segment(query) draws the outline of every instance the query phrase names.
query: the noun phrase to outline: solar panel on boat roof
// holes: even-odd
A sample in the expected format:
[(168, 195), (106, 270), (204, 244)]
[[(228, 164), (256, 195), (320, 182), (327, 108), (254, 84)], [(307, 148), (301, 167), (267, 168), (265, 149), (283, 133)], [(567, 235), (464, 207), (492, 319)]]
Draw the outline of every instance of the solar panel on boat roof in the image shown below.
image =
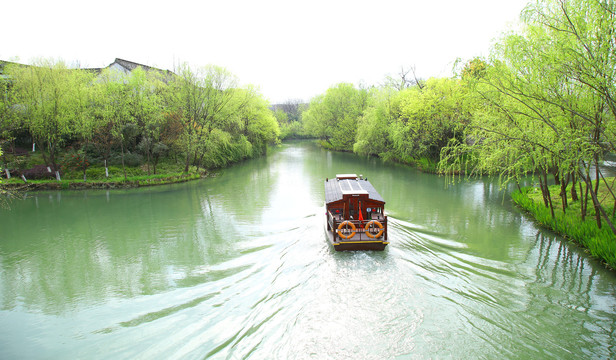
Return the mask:
[(349, 193), (358, 192), (358, 193), (367, 192), (370, 198), (377, 201), (386, 202), (376, 190), (371, 183), (365, 180), (352, 180), (346, 179), (344, 180), (330, 180), (325, 183), (325, 199), (327, 203), (340, 200), (343, 198), (343, 192)]
[(340, 180), (338, 183), (341, 189), (341, 190), (346, 191), (351, 191), (352, 189), (352, 187), (349, 180)]

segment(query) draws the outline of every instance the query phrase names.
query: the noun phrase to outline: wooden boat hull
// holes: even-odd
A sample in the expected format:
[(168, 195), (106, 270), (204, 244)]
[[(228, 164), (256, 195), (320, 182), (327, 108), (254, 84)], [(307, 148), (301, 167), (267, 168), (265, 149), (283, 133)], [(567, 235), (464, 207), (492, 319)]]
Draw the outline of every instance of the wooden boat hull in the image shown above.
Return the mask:
[(326, 229), (327, 238), (329, 243), (333, 246), (336, 251), (383, 251), (389, 243), (388, 241), (380, 239), (369, 239), (361, 238), (356, 239), (352, 238), (347, 240), (343, 240), (336, 236), (335, 232), (330, 231)]

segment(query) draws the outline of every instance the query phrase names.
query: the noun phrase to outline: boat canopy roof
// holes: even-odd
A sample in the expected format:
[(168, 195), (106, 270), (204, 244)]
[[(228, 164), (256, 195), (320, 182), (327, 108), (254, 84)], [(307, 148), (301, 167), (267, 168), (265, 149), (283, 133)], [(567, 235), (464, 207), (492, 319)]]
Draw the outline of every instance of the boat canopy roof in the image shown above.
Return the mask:
[(346, 174), (344, 175), (338, 175), (336, 179), (326, 180), (325, 185), (325, 202), (328, 203), (343, 200), (344, 195), (367, 194), (370, 199), (380, 202), (385, 203), (385, 201), (368, 180), (362, 180), (355, 176), (350, 176), (350, 174)]

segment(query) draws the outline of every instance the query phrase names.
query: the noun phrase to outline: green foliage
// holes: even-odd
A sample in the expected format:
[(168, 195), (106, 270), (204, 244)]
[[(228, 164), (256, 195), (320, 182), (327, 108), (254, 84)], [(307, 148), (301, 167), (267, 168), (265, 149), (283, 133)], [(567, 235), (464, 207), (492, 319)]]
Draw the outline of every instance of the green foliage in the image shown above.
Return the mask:
[(63, 170), (68, 172), (73, 171), (77, 171), (81, 169), (86, 168), (90, 165), (83, 151), (76, 151), (72, 150), (67, 152), (63, 156), (61, 162), (61, 166)]
[[(251, 87), (239, 88), (237, 79), (225, 69), (215, 66), (210, 66), (194, 71), (184, 64), (177, 75), (162, 77), (160, 72), (136, 68), (130, 74), (108, 68), (97, 74), (86, 70), (67, 69), (64, 64), (41, 60), (33, 66), (7, 64), (4, 70), (13, 85), (9, 87), (4, 77), (0, 79), (0, 130), (0, 144), (8, 143), (25, 127), (25, 134), (34, 136), (38, 154), (43, 154), (43, 162), (55, 167), (61, 161), (73, 176), (81, 169), (84, 181), (89, 175), (88, 163), (122, 165), (126, 180), (132, 170), (125, 168), (145, 165), (145, 172), (156, 171), (160, 160), (166, 156), (183, 157), (186, 173), (193, 167), (213, 166), (218, 167), (264, 153), (268, 144), (277, 142), (279, 135), (278, 123), (261, 95)], [(62, 160), (63, 148), (68, 145), (77, 149)], [(24, 160), (12, 166), (28, 166)]]
[[(96, 104), (97, 117), (101, 120), (101, 127), (98, 132), (97, 141), (105, 155), (105, 159), (110, 160), (111, 150), (114, 145), (119, 145), (121, 152), (120, 162), (124, 168), (124, 151), (126, 144), (125, 133), (130, 127), (130, 123), (134, 121), (130, 115), (130, 89), (126, 82), (125, 75), (111, 69), (105, 69), (98, 78), (99, 94)], [(125, 172), (125, 179), (128, 177)]]
[[(613, 38), (616, 26), (616, 4), (582, 0), (565, 1), (555, 0), (544, 0), (531, 3), (525, 10), (522, 19), (526, 25), (519, 32), (506, 34), (495, 46), (488, 65), (477, 61), (467, 64), (466, 82), (473, 91), (475, 109), (463, 141), (453, 141), (441, 153), (441, 170), (451, 172), (466, 170), (479, 174), (499, 175), (504, 185), (530, 173), (538, 175), (544, 203), (549, 206), (552, 218), (555, 211), (549, 190), (547, 174), (552, 174), (555, 181), (574, 179), (585, 182), (594, 206), (599, 209), (596, 191), (590, 184), (590, 172), (599, 169), (604, 154), (616, 151), (616, 110), (615, 93), (616, 43), (606, 40)], [(616, 232), (616, 228), (609, 217), (602, 213), (603, 220)], [(601, 228), (601, 217), (597, 213), (596, 222)]]
[[(132, 73), (128, 80), (130, 98), (129, 105), (129, 113), (134, 122), (126, 125), (129, 126), (136, 126), (137, 130), (131, 133), (135, 138), (140, 134), (141, 140), (138, 145), (140, 152), (146, 157), (148, 175), (152, 164), (155, 174), (158, 157), (153, 150), (153, 146), (159, 142), (164, 122), (163, 109), (163, 102), (161, 94), (164, 90), (164, 84), (160, 78), (158, 72), (147, 72), (141, 68), (137, 68)], [(135, 144), (136, 140), (129, 143)], [(135, 150), (134, 146), (131, 150)]]
[(164, 143), (160, 142), (153, 144), (151, 152), (154, 157), (159, 158), (165, 156), (168, 152), (169, 148)]
[(304, 112), (302, 116), (306, 132), (311, 135), (321, 139), (331, 148), (337, 150), (352, 151), (355, 140), (358, 122), (368, 104), (369, 94), (367, 90), (363, 89), (356, 89), (353, 85), (343, 83), (335, 86), (327, 90), (325, 95), (321, 95), (314, 98), (309, 105), (309, 109)]
[(279, 124), (279, 128), (280, 132), (279, 138), (282, 140), (291, 139), (296, 139), (309, 138), (310, 136), (306, 134), (303, 125), (299, 120), (294, 122), (286, 123)]
[(305, 131), (303, 126), (302, 115), (306, 108), (306, 104), (302, 104), (301, 100), (294, 99), (296, 100), (289, 100), (281, 104), (275, 106), (274, 116), (277, 120), (280, 131), (280, 139), (294, 139), (311, 137)]
[(364, 112), (358, 122), (357, 137), (356, 141), (353, 147), (353, 152), (363, 155), (376, 155), (387, 158), (387, 153), (391, 151), (392, 145), (390, 137), (391, 126), (394, 119), (391, 108), (392, 98), (397, 95), (390, 89), (385, 88), (371, 93), (371, 104)]
[(127, 166), (133, 166), (131, 167), (143, 165), (142, 164), (144, 163), (144, 158), (141, 154), (129, 152), (126, 152), (123, 157), (123, 161), (120, 157), (112, 158), (110, 160), (110, 164), (122, 165), (123, 163)]
[(408, 157), (417, 158), (425, 157), (438, 162), (441, 149), (453, 139), (461, 140), (463, 126), (470, 121), (470, 113), (466, 103), (466, 89), (461, 85), (459, 80), (453, 79), (429, 79), (423, 88), (416, 87), (403, 90), (399, 94), (394, 111), (396, 120), (392, 126), (391, 138), (395, 152), (395, 157), (402, 160)]
[[(104, 180), (108, 177), (106, 175), (105, 168), (103, 167), (91, 167), (87, 169), (87, 179), (92, 180)], [(115, 172), (117, 173), (121, 173), (121, 169), (119, 169), (115, 167), (109, 167), (108, 170), (109, 173), (112, 174)]]
[[(255, 95), (254, 91), (250, 89), (243, 89), (237, 91), (244, 94), (242, 98), (242, 105), (237, 107), (236, 113), (240, 120), (242, 132), (235, 133), (240, 148), (246, 148), (246, 153), (250, 156), (265, 153), (267, 144), (276, 143), (280, 134), (279, 125), (269, 108), (269, 103), (260, 97)], [(251, 150), (247, 149), (246, 141), (251, 144)], [(238, 138), (237, 135), (243, 135)]]
[(398, 90), (388, 87), (368, 90), (355, 88), (349, 84), (340, 84), (327, 90), (326, 94), (317, 96), (311, 101), (309, 109), (303, 113), (303, 123), (307, 133), (320, 139), (322, 146), (336, 150), (351, 151), (363, 155), (376, 155), (388, 160), (417, 165), (428, 171), (434, 171), (442, 149), (453, 139), (461, 142), (464, 137), (464, 128), (470, 121), (475, 105), (469, 93), (469, 88), (458, 79), (430, 79), (418, 85)]
[(462, 69), (460, 76), (463, 81), (470, 82), (481, 79), (486, 75), (487, 63), (483, 59), (479, 58), (474, 58), (467, 62)]
[(432, 173), (436, 173), (438, 169), (438, 163), (433, 160), (433, 159), (425, 157), (418, 158), (420, 159), (415, 160), (414, 165), (418, 167), (421, 171)]
[(237, 87), (237, 79), (222, 67), (210, 66), (194, 71), (185, 65), (180, 68), (179, 76), (173, 79), (165, 92), (165, 102), (182, 130), (177, 141), (185, 156), (185, 171), (188, 171), (190, 165), (219, 167), (232, 162), (264, 152), (267, 143), (277, 142), (279, 132), (278, 125), (265, 100), (252, 87), (242, 88)]
[(289, 117), (287, 113), (281, 109), (277, 109), (274, 113), (274, 116), (279, 124), (280, 125), (289, 123)]
[(89, 103), (86, 88), (92, 78), (88, 73), (69, 69), (62, 62), (54, 63), (48, 61), (40, 60), (33, 67), (15, 66), (7, 68), (7, 75), (12, 79), (11, 98), (14, 103), (20, 105), (24, 110), (19, 114), (25, 126), (39, 145), (39, 149), (48, 151), (49, 155), (48, 164), (53, 168), (57, 168), (57, 153), (67, 137), (74, 133), (75, 124), (89, 121), (87, 107)]
[[(2, 66), (0, 63), (0, 147), (7, 145), (14, 140), (14, 133), (22, 126), (20, 117), (18, 115), (21, 108), (16, 105), (14, 101), (14, 95), (12, 91), (10, 91), (10, 81), (2, 75)], [(5, 65), (4, 68), (8, 70), (12, 68), (13, 65)]]
[(290, 114), (281, 108), (275, 110), (274, 114), (273, 114), (277, 121), (280, 133), (279, 137), (281, 140), (290, 139), (299, 139), (312, 137), (308, 135), (304, 129), (303, 121), (301, 121), (301, 117), (304, 110), (304, 106), (297, 105), (297, 107), (292, 107), (291, 110), (296, 110)]

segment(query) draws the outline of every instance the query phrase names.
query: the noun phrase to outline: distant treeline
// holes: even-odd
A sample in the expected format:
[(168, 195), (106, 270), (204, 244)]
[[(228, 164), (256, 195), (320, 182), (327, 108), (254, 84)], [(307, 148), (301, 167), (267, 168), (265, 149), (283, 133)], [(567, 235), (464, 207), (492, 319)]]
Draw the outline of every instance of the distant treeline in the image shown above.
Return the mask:
[[(401, 71), (399, 79), (391, 79), (386, 86), (364, 88), (340, 83), (313, 99), (301, 115), (301, 126), (297, 125), (297, 133), (319, 138), (324, 146), (332, 149), (382, 157), (388, 160), (413, 164), (447, 174), (483, 174), (499, 176), (504, 184), (532, 174), (539, 183), (545, 205), (554, 214), (554, 202), (548, 190), (548, 183), (560, 184), (562, 191), (558, 203), (564, 213), (568, 209), (567, 192), (579, 205), (582, 220), (591, 213), (600, 228), (603, 221), (616, 233), (613, 223), (616, 212), (616, 197), (613, 191), (613, 184), (606, 181), (591, 183), (592, 178), (602, 179), (601, 168), (606, 155), (614, 152), (616, 141), (616, 2), (601, 0), (539, 0), (528, 5), (521, 14), (521, 25), (518, 30), (506, 33), (496, 42), (488, 58), (476, 58), (456, 65), (456, 77), (424, 80), (413, 77), (409, 81), (409, 71)], [(614, 207), (606, 210), (598, 204), (607, 200), (598, 198), (598, 183), (606, 186)]]
[(221, 67), (210, 66), (194, 70), (186, 65), (180, 66), (176, 73), (138, 68), (127, 74), (110, 68), (99, 71), (70, 69), (62, 62), (41, 60), (30, 66), (5, 62), (0, 81), (0, 139), (5, 152), (25, 137), (35, 143), (36, 149), (42, 151), (46, 165), (59, 170), (59, 153), (74, 150), (85, 176), (87, 164), (95, 158), (106, 163), (116, 161), (124, 165), (139, 155), (156, 173), (156, 163), (163, 157), (171, 156), (183, 163), (185, 172), (191, 166), (214, 168), (264, 153), (268, 143), (278, 142), (279, 128), (266, 100), (252, 87), (239, 87), (237, 78)]

